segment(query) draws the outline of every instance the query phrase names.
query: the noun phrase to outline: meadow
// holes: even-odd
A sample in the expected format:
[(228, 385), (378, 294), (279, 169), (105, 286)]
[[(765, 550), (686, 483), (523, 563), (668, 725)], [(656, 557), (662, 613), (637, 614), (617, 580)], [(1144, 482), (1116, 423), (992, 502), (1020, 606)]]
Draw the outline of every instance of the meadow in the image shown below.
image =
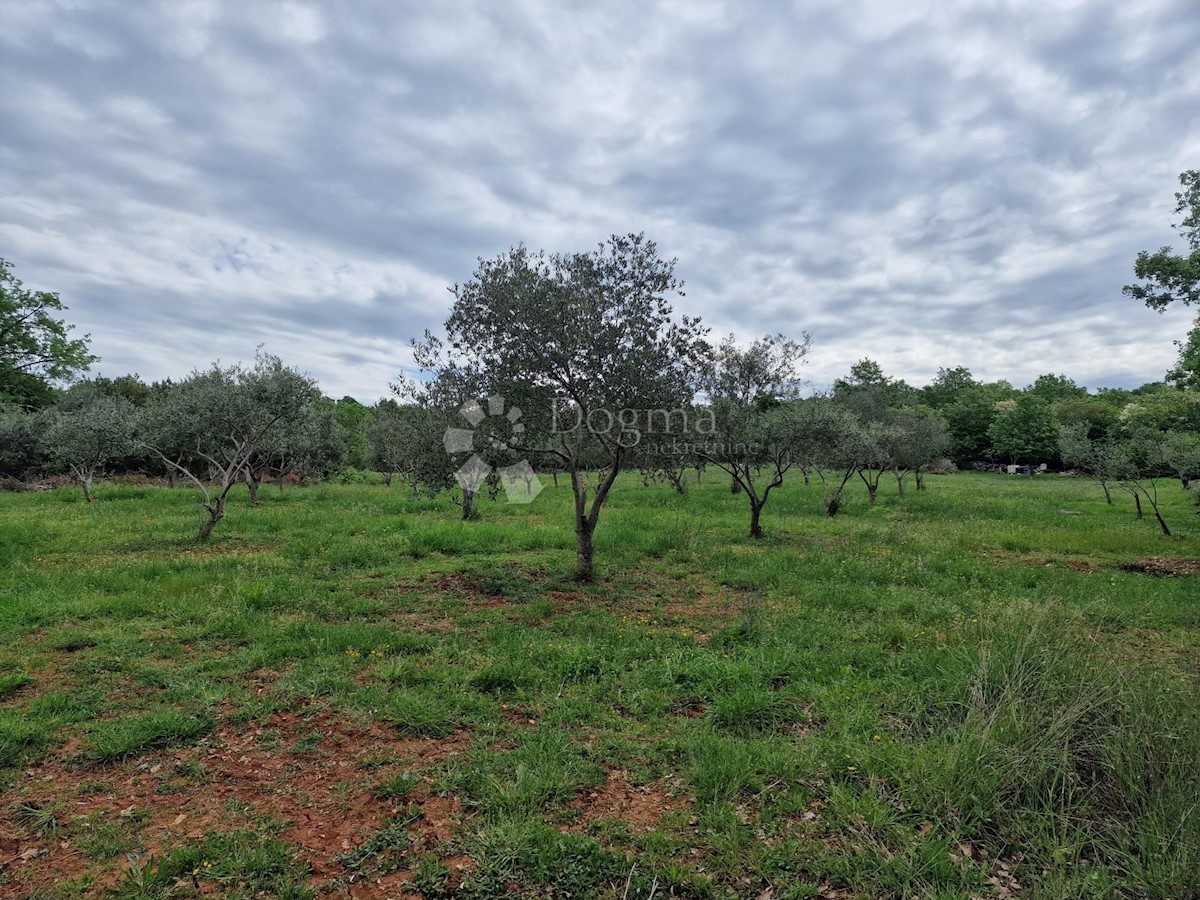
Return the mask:
[(240, 491), (207, 546), (193, 539), (203, 515), (193, 491), (107, 483), (89, 507), (76, 488), (0, 497), (0, 897), (414, 897), (1083, 898), (1200, 896), (1199, 520), (1192, 495), (1162, 483), (1172, 539), (1083, 479), (955, 473), (901, 499), (886, 484), (873, 508), (860, 484), (843, 515), (823, 516), (818, 488), (793, 479), (770, 498), (761, 541), (747, 538), (747, 503), (712, 471), (684, 495), (623, 475), (596, 533), (597, 582), (575, 584), (569, 487), (549, 488), (530, 506), (481, 502), (481, 520), (463, 523), (450, 499), (412, 501), (402, 487), (371, 483), (265, 488), (258, 509)]

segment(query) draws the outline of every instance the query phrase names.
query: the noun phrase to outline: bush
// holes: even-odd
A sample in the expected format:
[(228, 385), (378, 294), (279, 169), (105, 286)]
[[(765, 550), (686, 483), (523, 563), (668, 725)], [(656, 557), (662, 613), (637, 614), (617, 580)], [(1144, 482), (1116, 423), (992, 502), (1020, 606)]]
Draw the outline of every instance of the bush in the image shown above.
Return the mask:
[(383, 479), (375, 473), (357, 469), (353, 467), (347, 467), (330, 475), (327, 480), (332, 483), (346, 485), (359, 485), (380, 483)]

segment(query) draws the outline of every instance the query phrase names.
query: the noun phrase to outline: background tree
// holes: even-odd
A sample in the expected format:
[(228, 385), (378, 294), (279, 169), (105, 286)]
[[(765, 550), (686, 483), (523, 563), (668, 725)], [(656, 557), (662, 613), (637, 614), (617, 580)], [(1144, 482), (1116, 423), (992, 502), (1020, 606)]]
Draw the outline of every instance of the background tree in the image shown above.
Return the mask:
[(1200, 434), (1183, 432), (1168, 432), (1162, 439), (1162, 455), (1167, 468), (1180, 480), (1182, 487), (1186, 490), (1190, 488), (1192, 482), (1200, 478)]
[(1001, 412), (989, 427), (988, 436), (992, 443), (992, 453), (997, 457), (1016, 463), (1033, 464), (1052, 461), (1058, 457), (1058, 429), (1049, 404), (1037, 396), (1025, 394), (1015, 401), (1010, 408)]
[(374, 413), (372, 408), (365, 406), (352, 397), (344, 396), (333, 404), (339, 432), (342, 436), (343, 446), (342, 454), (345, 465), (357, 469), (367, 468), (370, 446), (367, 434)]
[(47, 458), (41, 436), (41, 417), (11, 404), (0, 404), (0, 478), (28, 481), (46, 464)]
[(1184, 218), (1172, 226), (1186, 242), (1189, 251), (1184, 255), (1175, 255), (1172, 246), (1164, 246), (1155, 252), (1141, 251), (1136, 257), (1134, 271), (1139, 283), (1124, 286), (1123, 293), (1160, 312), (1176, 301), (1185, 304), (1200, 303), (1200, 170), (1188, 170), (1179, 175), (1181, 190), (1175, 194), (1176, 204), (1174, 212)]
[[(670, 295), (680, 293), (682, 285), (674, 276), (675, 261), (661, 258), (654, 243), (639, 235), (613, 236), (590, 253), (557, 254), (531, 253), (522, 245), (492, 260), (480, 260), (472, 279), (451, 289), (456, 299), (445, 327), (456, 365), (479, 374), (490, 395), (502, 396), (526, 412), (527, 432), (522, 451), (551, 453), (559, 457), (570, 474), (574, 497), (578, 579), (592, 579), (594, 537), (602, 507), (628, 455), (629, 430), (618, 417), (625, 410), (641, 411), (667, 409), (689, 402), (694, 392), (694, 376), (704, 357), (703, 331), (697, 319), (674, 320)], [(590, 443), (599, 447), (604, 473), (593, 497), (584, 474), (584, 452)], [(549, 396), (558, 415), (541, 435), (529, 426), (535, 403)]]
[(1090, 436), (1096, 439), (1104, 437), (1117, 423), (1120, 407), (1096, 398), (1087, 397), (1065, 399), (1053, 404), (1052, 411), (1055, 419), (1059, 425), (1068, 426), (1084, 423), (1088, 425)]
[(1087, 390), (1065, 375), (1059, 374), (1042, 374), (1025, 389), (1025, 393), (1051, 404), (1066, 400), (1075, 400), (1087, 398)]
[(156, 388), (144, 381), (135, 373), (111, 378), (98, 376), (88, 381), (102, 392), (109, 395), (122, 397), (136, 407), (144, 407), (154, 395)]
[(834, 518), (844, 507), (846, 502), (845, 488), (861, 467), (867, 440), (863, 433), (861, 421), (849, 408), (824, 397), (816, 397), (800, 402), (798, 409), (798, 451), (808, 470), (814, 473), (821, 484), (823, 506), (827, 515)]
[(92, 487), (95, 478), (104, 472), (106, 467), (131, 455), (136, 449), (136, 408), (124, 397), (107, 394), (93, 384), (84, 383), (68, 391), (56, 406), (42, 413), (42, 440), (44, 449), (52, 464), (68, 472), (81, 488), (87, 503), (93, 502)]
[(904, 381), (887, 376), (877, 362), (868, 358), (864, 358), (852, 366), (847, 377), (836, 379), (833, 384), (833, 395), (835, 399), (844, 401), (856, 395), (866, 394), (876, 396), (885, 406), (898, 407), (913, 401), (917, 392)]
[(920, 390), (921, 400), (925, 405), (937, 410), (943, 410), (956, 401), (965, 391), (978, 385), (970, 370), (962, 366), (958, 366), (951, 368), (939, 368), (936, 376), (931, 383)]
[(1182, 390), (1200, 391), (1200, 316), (1198, 316), (1184, 341), (1175, 341), (1179, 354), (1176, 364), (1166, 374), (1166, 381)]
[(988, 459), (992, 456), (992, 443), (988, 431), (1000, 413), (996, 403), (1013, 398), (1019, 393), (1006, 381), (968, 386), (963, 389), (955, 400), (941, 410), (947, 421), (951, 442), (950, 454), (957, 464), (964, 467), (973, 462)]
[(748, 348), (741, 349), (731, 335), (715, 350), (712, 363), (701, 382), (709, 398), (714, 433), (707, 439), (698, 433), (696, 439), (701, 457), (727, 473), (750, 505), (750, 537), (762, 537), (760, 517), (772, 490), (782, 485), (787, 472), (798, 462), (798, 420), (793, 402), (801, 385), (799, 373), (812, 342), (806, 332), (798, 342), (780, 334), (755, 340)]
[(0, 257), (0, 399), (31, 406), (44, 404), (50, 397), (47, 383), (69, 378), (87, 369), (98, 358), (88, 353), (88, 336), (74, 340), (68, 336), (73, 328), (54, 315), (66, 309), (56, 293), (26, 289), (13, 273), (11, 263)]
[(166, 464), (190, 480), (200, 490), (208, 517), (198, 532), (200, 540), (208, 540), (216, 524), (224, 518), (229, 493), (276, 430), (284, 430), (287, 424), (300, 418), (319, 395), (311, 378), (283, 365), (277, 357), (259, 353), (252, 368), (237, 366), (224, 368), (216, 364), (206, 371), (195, 372), (145, 409), (145, 445)]

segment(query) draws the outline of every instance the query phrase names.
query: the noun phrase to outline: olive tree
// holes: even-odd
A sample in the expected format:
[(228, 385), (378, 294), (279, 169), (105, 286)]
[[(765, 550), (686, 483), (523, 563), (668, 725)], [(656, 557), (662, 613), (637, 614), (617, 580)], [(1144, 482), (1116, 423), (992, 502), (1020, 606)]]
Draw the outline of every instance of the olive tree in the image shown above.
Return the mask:
[(924, 474), (927, 469), (949, 452), (951, 440), (945, 419), (936, 414), (923, 415), (902, 412), (897, 415), (894, 423), (899, 431), (899, 438), (892, 452), (893, 469), (896, 479), (900, 496), (904, 496), (907, 476), (913, 475), (918, 492), (925, 490)]
[(702, 385), (709, 398), (713, 431), (711, 439), (698, 441), (700, 457), (730, 475), (732, 486), (746, 497), (750, 514), (749, 535), (756, 538), (762, 537), (761, 514), (773, 489), (782, 485), (789, 470), (800, 462), (796, 399), (801, 384), (800, 371), (811, 344), (811, 336), (806, 333), (797, 341), (780, 334), (764, 336), (742, 349), (730, 335), (714, 351), (711, 365), (705, 369)]
[(0, 477), (25, 480), (42, 467), (46, 460), (44, 445), (40, 438), (41, 417), (14, 405), (0, 403)]
[(107, 466), (136, 452), (136, 408), (124, 397), (108, 395), (90, 384), (82, 384), (68, 391), (55, 407), (42, 413), (41, 442), (52, 464), (68, 472), (74, 481), (80, 485), (86, 502), (93, 503), (92, 486), (94, 480)]
[[(523, 430), (512, 446), (523, 453), (546, 453), (557, 457), (569, 473), (574, 497), (577, 579), (593, 578), (594, 537), (602, 508), (638, 434), (635, 419), (675, 408), (693, 398), (696, 369), (703, 361), (706, 347), (698, 318), (675, 319), (670, 298), (683, 287), (674, 275), (675, 261), (660, 258), (656, 245), (641, 234), (614, 235), (591, 251), (549, 255), (519, 246), (491, 260), (480, 260), (470, 280), (452, 287), (454, 304), (445, 326), (450, 364), (473, 373), (487, 393), (522, 411)], [(593, 495), (585, 475), (586, 452), (595, 447), (603, 473)]]
[(1183, 488), (1187, 491), (1194, 480), (1200, 479), (1200, 434), (1185, 432), (1171, 431), (1162, 436), (1162, 456), (1167, 467), (1180, 481)]
[(167, 465), (190, 480), (201, 493), (208, 517), (199, 530), (199, 540), (207, 540), (218, 522), (224, 518), (229, 493), (273, 436), (300, 419), (319, 395), (311, 378), (283, 365), (277, 357), (259, 353), (252, 367), (214, 365), (207, 370), (195, 372), (145, 408), (145, 446)]
[(824, 397), (815, 397), (799, 403), (797, 425), (799, 453), (807, 470), (813, 473), (821, 484), (823, 508), (828, 516), (833, 517), (846, 505), (845, 489), (861, 467), (868, 441), (863, 432), (861, 420), (842, 404), (834, 402)]
[(287, 475), (294, 473), (302, 479), (329, 474), (342, 463), (346, 450), (346, 437), (333, 402), (323, 398), (305, 407), (296, 415), (283, 420), (267, 434), (243, 470), (253, 507), (259, 505), (259, 489), (264, 478), (274, 476), (280, 491), (284, 489)]
[(1059, 428), (1059, 442), (1064, 464), (1081, 472), (1093, 480), (1101, 487), (1108, 505), (1113, 505), (1110, 485), (1119, 480), (1125, 469), (1124, 457), (1114, 442), (1106, 437), (1096, 437), (1090, 422), (1076, 422)]
[(1107, 502), (1112, 503), (1108, 487), (1110, 483), (1129, 494), (1134, 501), (1136, 518), (1143, 519), (1143, 501), (1149, 505), (1163, 534), (1170, 537), (1171, 532), (1162, 515), (1156, 479), (1168, 470), (1162, 441), (1156, 436), (1139, 435), (1119, 441), (1107, 438), (1096, 439), (1091, 436), (1086, 422), (1061, 428), (1060, 441), (1064, 461), (1093, 478), (1104, 489)]

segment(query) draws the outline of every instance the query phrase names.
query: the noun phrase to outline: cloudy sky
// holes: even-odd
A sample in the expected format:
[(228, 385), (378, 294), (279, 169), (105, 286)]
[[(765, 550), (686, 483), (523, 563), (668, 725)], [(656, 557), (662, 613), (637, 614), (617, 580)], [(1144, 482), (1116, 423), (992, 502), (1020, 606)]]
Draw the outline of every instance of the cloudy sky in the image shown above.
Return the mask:
[(468, 278), (476, 260), (520, 242), (550, 250), (588, 249), (611, 232), (646, 231), (687, 281), (686, 311), (701, 314), (716, 334), (814, 333), (810, 378), (826, 383), (866, 355), (890, 373), (923, 384), (942, 366), (965, 364), (979, 376), (1026, 383), (1042, 371), (1064, 372), (1088, 385), (1130, 385), (1162, 377), (1189, 322), (1186, 309), (1157, 316), (1120, 295), (1137, 250), (1172, 242), (1171, 211), (1179, 171), (1200, 166), (1200, 8), (1196, 0), (976, 0), (972, 2), (753, 2), (609, 0), (588, 6), (541, 0), (328, 4), (258, 0), (163, 0), (159, 3), (6, 0), (0, 35), (0, 251), (27, 285), (59, 291), (80, 331), (90, 331), (103, 375), (177, 376), (206, 363), (250, 358), (258, 344), (317, 376), (328, 393), (374, 401), (410, 359), (407, 339), (444, 320), (451, 282)]

